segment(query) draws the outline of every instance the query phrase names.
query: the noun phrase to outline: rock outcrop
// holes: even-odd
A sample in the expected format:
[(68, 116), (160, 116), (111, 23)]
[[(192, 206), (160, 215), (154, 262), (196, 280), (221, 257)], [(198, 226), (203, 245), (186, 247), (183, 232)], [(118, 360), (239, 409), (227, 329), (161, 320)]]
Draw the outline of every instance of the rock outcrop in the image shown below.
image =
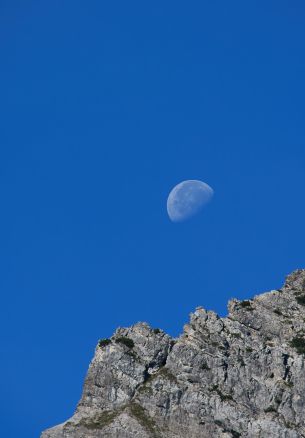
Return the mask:
[(145, 323), (139, 323), (129, 328), (119, 328), (109, 340), (101, 340), (98, 344), (85, 381), (83, 394), (73, 417), (64, 423), (43, 432), (41, 438), (176, 438), (181, 437), (196, 438), (233, 437), (290, 438), (305, 437), (305, 270), (298, 270), (290, 275), (282, 289), (258, 295), (251, 299), (242, 301), (234, 299), (229, 302), (229, 315), (221, 319), (216, 313), (199, 308), (191, 315), (189, 323), (185, 325), (183, 333), (179, 338), (173, 339), (161, 330), (152, 328)]

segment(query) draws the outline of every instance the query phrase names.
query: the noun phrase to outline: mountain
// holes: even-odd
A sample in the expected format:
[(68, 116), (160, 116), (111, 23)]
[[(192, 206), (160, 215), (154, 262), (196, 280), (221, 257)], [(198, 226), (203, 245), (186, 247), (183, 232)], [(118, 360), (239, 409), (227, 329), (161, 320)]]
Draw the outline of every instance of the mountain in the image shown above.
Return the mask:
[(138, 323), (129, 328), (119, 328), (110, 339), (99, 340), (85, 380), (82, 396), (75, 413), (69, 420), (42, 433), (41, 438), (179, 438), (231, 437), (290, 438), (305, 437), (305, 270), (297, 270), (287, 277), (284, 288), (258, 295), (251, 299), (242, 301), (233, 298), (228, 305), (229, 315), (221, 319), (215, 312), (199, 308), (190, 316), (190, 321), (179, 338), (173, 339), (161, 330), (151, 328), (147, 323)]

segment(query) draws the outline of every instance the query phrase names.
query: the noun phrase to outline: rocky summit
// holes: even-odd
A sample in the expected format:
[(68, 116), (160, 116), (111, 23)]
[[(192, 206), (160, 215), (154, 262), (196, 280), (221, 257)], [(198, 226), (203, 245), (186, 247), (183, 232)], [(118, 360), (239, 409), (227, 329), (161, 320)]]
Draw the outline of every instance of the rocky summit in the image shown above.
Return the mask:
[(298, 270), (289, 275), (283, 288), (258, 295), (251, 299), (242, 301), (234, 299), (229, 302), (227, 317), (222, 318), (212, 311), (207, 311), (199, 306), (191, 316), (180, 338), (174, 339), (159, 329), (154, 329), (145, 323), (138, 323), (129, 328), (119, 328), (110, 339), (101, 339), (97, 346), (85, 380), (82, 397), (72, 418), (42, 433), (41, 438), (177, 438), (233, 437), (290, 438), (305, 437), (305, 270)]

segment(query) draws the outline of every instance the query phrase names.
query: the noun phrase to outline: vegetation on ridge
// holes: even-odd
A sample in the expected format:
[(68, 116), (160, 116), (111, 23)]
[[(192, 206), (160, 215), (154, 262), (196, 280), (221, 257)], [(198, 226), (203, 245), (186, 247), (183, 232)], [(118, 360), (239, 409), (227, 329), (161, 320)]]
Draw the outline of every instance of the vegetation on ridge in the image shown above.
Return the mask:
[(128, 347), (129, 348), (133, 348), (134, 346), (134, 341), (131, 339), (125, 336), (121, 336), (123, 337), (118, 337), (115, 341), (116, 343), (120, 343)]
[(244, 300), (239, 303), (240, 307), (244, 308), (245, 310), (252, 311), (253, 309), (252, 305), (250, 304), (252, 304), (250, 300)]
[(98, 345), (101, 349), (102, 348), (110, 344), (111, 344), (111, 340), (108, 338), (103, 338), (105, 339), (100, 339), (98, 343)]

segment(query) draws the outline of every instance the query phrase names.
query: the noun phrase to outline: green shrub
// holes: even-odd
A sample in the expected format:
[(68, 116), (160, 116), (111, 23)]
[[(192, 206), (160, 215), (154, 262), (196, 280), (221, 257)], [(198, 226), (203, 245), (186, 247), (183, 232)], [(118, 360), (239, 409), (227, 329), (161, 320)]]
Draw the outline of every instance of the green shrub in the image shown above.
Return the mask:
[(305, 339), (302, 337), (295, 337), (290, 343), (291, 346), (296, 349), (299, 354), (305, 354)]
[(103, 338), (105, 339), (100, 339), (98, 343), (98, 345), (101, 349), (102, 348), (110, 344), (111, 342), (111, 340), (107, 338)]
[(154, 334), (158, 334), (162, 332), (161, 331), (159, 328), (154, 328), (153, 330)]
[(249, 300), (244, 300), (240, 302), (240, 307), (244, 308), (245, 310), (252, 311), (253, 309), (251, 305), (251, 301)]
[(302, 295), (296, 296), (296, 300), (298, 303), (299, 304), (304, 306), (305, 304), (305, 296), (303, 293)]
[(123, 336), (118, 338), (114, 341), (117, 343), (121, 343), (129, 348), (133, 348), (134, 346), (134, 341), (131, 339), (127, 337)]

